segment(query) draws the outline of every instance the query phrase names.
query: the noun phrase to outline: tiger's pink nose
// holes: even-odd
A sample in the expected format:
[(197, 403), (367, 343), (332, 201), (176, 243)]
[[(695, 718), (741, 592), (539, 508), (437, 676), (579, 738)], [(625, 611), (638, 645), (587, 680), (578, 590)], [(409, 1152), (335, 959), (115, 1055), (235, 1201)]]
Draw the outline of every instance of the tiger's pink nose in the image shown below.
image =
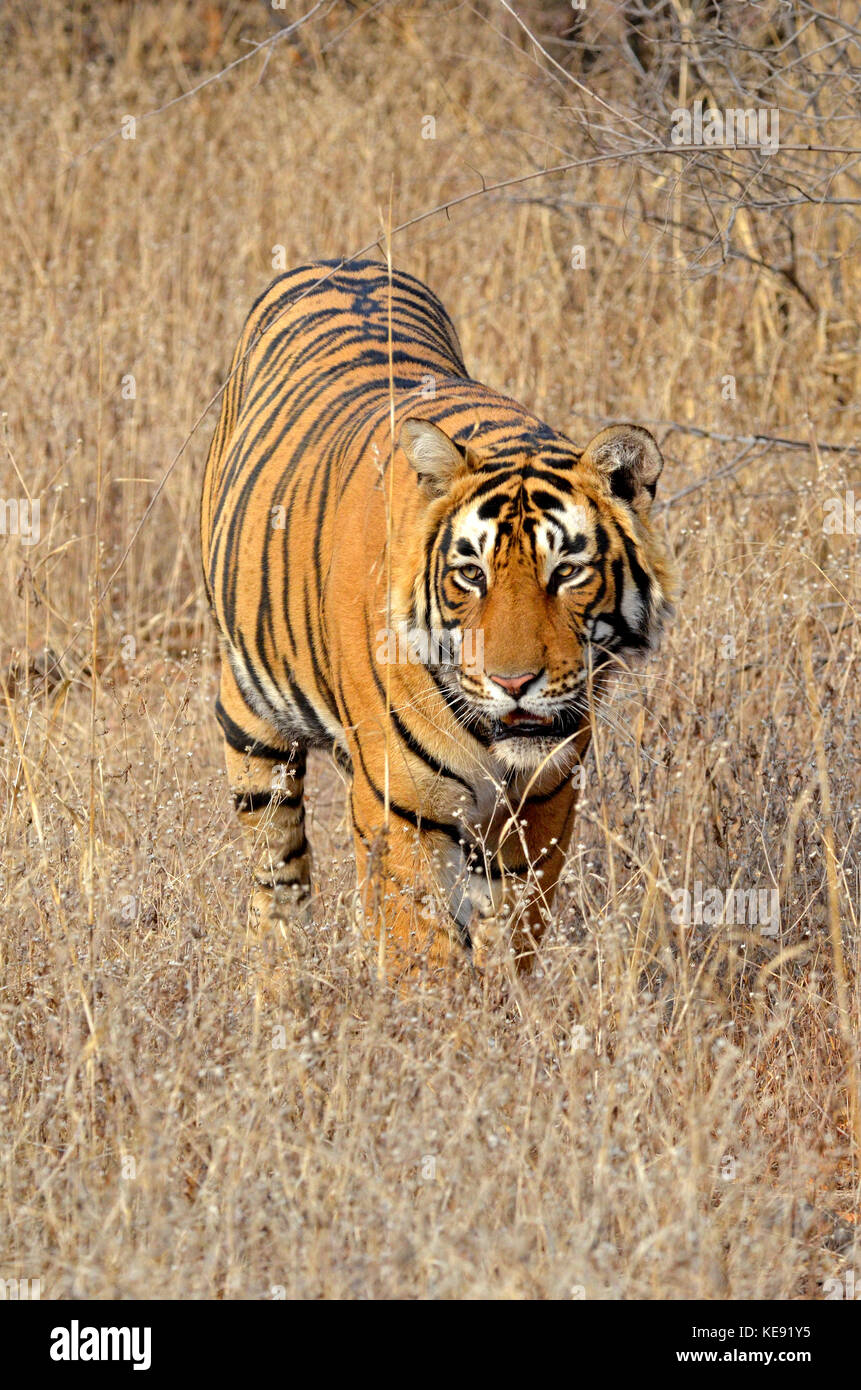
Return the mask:
[(515, 699), (519, 699), (531, 682), (536, 679), (537, 673), (531, 672), (510, 676), (506, 676), (495, 674), (489, 674), (489, 679), (499, 686)]

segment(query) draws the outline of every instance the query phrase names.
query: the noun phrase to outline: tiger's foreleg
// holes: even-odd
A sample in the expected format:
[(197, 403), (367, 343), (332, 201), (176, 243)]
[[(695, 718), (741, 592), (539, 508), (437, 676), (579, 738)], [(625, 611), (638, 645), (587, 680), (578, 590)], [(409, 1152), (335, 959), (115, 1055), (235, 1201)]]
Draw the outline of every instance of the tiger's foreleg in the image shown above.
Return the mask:
[(248, 708), (237, 687), (230, 668), (225, 661), (216, 713), (224, 735), (227, 771), (235, 808), (252, 855), (255, 884), (249, 904), (248, 923), (254, 933), (263, 939), (274, 933), (283, 937), (286, 923), (301, 925), (307, 920), (311, 881), (311, 856), (305, 830), (304, 785), (307, 752), (299, 740), (288, 742)]
[(443, 836), (425, 832), (391, 810), (387, 826), (383, 821), (378, 805), (364, 805), (354, 786), (351, 804), (358, 878), (361, 896), (364, 934), (373, 948), (376, 970), (391, 983), (419, 976), (423, 971), (440, 972), (454, 959), (463, 959), (469, 942), (468, 933), (446, 909), (445, 889), (438, 869), (442, 856), (458, 853)]
[(537, 948), (552, 919), (557, 887), (564, 868), (575, 817), (578, 790), (566, 777), (549, 795), (540, 796), (509, 813), (495, 828), (493, 854), (486, 856), (485, 871), (492, 877), (493, 901), (490, 910), (476, 911), (471, 924), (474, 964), (481, 971), (503, 954), (507, 954), (518, 971), (528, 973), (535, 963)]

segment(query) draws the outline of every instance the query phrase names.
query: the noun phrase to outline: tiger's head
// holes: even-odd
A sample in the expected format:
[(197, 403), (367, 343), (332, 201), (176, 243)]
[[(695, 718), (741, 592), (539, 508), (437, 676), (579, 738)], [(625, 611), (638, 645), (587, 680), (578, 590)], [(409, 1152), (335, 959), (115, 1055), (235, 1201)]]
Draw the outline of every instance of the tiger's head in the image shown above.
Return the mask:
[[(593, 702), (601, 693), (613, 666), (654, 645), (670, 605), (670, 569), (666, 552), (649, 519), (663, 460), (656, 442), (644, 428), (625, 424), (603, 429), (582, 451), (543, 425), (518, 437), (461, 446), (429, 420), (410, 418), (403, 423), (399, 443), (418, 478), (426, 503), (420, 544), (413, 552), (409, 581), (409, 624), (430, 634), (428, 667), (458, 719), (489, 748), (509, 773), (575, 761), (574, 738), (588, 723)], [(446, 644), (433, 640), (439, 632), (451, 636)]]

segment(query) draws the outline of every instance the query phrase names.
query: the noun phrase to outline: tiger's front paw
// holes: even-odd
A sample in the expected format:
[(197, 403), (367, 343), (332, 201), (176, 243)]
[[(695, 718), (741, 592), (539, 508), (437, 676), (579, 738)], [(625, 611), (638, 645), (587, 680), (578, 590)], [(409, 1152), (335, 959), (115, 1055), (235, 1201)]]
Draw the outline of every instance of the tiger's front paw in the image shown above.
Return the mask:
[(505, 930), (504, 920), (494, 915), (485, 915), (475, 912), (469, 926), (473, 965), (480, 974), (485, 974), (492, 965), (499, 964), (504, 958), (507, 952), (507, 938), (510, 933)]
[(250, 941), (260, 947), (261, 957), (258, 963), (257, 982), (266, 997), (276, 1003), (283, 1003), (293, 994), (302, 974), (302, 962), (310, 947), (308, 931), (312, 924), (311, 893), (308, 885), (288, 885), (270, 889), (259, 887), (253, 893), (248, 906), (247, 930)]
[(484, 916), (477, 913), (470, 924), (473, 962), (476, 969), (482, 975), (511, 966), (520, 973), (528, 973), (534, 964), (535, 956), (535, 942), (531, 934), (510, 915), (501, 914)]
[(289, 932), (296, 929), (305, 937), (305, 929), (312, 923), (311, 906), (311, 890), (307, 884), (291, 884), (272, 888), (257, 887), (252, 894), (248, 909), (248, 929), (253, 936), (262, 941), (271, 935), (284, 937)]

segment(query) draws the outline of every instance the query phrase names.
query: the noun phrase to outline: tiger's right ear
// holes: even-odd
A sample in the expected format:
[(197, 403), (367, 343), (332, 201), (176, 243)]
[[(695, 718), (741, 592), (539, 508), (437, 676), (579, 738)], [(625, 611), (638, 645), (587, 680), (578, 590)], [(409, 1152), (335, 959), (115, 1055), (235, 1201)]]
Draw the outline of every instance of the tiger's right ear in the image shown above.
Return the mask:
[(414, 470), (425, 493), (434, 500), (447, 494), (456, 476), (464, 471), (468, 465), (466, 456), (441, 429), (430, 421), (409, 417), (402, 425), (398, 443)]

